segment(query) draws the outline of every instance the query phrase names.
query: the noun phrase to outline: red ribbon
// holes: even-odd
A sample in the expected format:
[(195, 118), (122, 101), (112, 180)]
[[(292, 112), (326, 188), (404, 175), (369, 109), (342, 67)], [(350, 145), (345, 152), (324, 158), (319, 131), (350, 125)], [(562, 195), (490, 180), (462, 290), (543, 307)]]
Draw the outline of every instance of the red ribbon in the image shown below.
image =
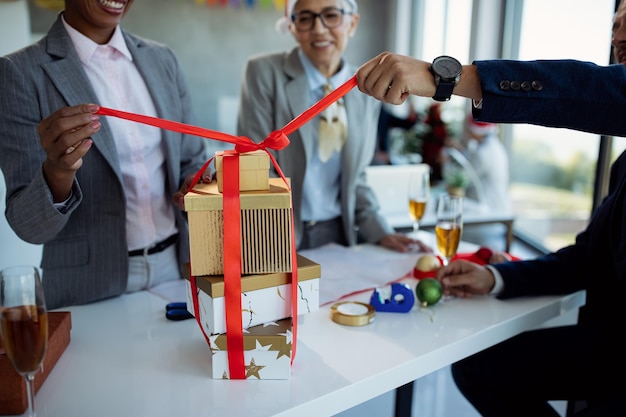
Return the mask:
[(224, 248), (224, 274), (226, 331), (228, 354), (230, 379), (246, 379), (243, 342), (241, 303), (241, 252), (240, 247), (241, 231), (239, 185), (239, 154), (232, 154), (223, 156), (223, 169), (225, 173), (223, 183)]
[[(289, 185), (275, 159), (268, 149), (280, 150), (288, 146), (289, 141), (287, 137), (357, 85), (355, 75), (353, 77), (295, 118), (281, 129), (270, 133), (262, 142), (257, 143), (244, 136), (236, 136), (174, 121), (116, 110), (104, 107), (100, 107), (96, 114), (107, 116), (112, 116), (177, 132), (235, 144), (235, 151), (225, 151), (223, 158), (224, 184), (223, 201), (224, 223), (224, 267), (226, 323), (229, 370), (231, 379), (246, 379), (245, 370), (241, 310), (241, 264), (240, 239), (241, 233), (239, 187), (239, 154), (262, 149), (269, 155), (274, 167), (289, 189)], [(291, 358), (291, 364), (296, 356), (298, 297), (297, 259), (295, 240), (295, 229), (293, 221), (293, 204), (291, 204), (291, 244), (292, 252), (291, 263), (292, 267), (291, 280), (292, 318), (293, 322), (292, 337), (293, 352)], [(190, 279), (195, 318), (210, 346), (210, 341), (201, 323), (198, 302), (198, 291), (195, 277), (190, 270)], [(210, 158), (196, 174), (189, 187), (191, 191), (214, 158)]]
[(112, 116), (168, 130), (234, 144), (236, 150), (240, 153), (269, 148), (276, 150), (282, 149), (289, 144), (288, 135), (294, 132), (334, 102), (345, 95), (351, 89), (356, 86), (356, 76), (353, 77), (317, 102), (310, 108), (299, 115), (281, 129), (270, 133), (262, 142), (257, 143), (244, 136), (236, 136), (213, 130), (164, 119), (121, 111), (104, 107), (100, 107), (96, 114), (107, 116)]

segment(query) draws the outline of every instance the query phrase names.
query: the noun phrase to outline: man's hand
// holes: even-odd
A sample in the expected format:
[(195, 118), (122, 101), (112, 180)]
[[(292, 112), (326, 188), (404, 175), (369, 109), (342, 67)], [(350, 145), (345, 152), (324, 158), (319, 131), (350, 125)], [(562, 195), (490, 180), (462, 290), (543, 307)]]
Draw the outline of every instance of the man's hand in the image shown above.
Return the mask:
[(448, 266), (442, 267), (438, 269), (435, 276), (442, 284), (444, 288), (444, 294), (460, 297), (470, 297), (474, 294), (488, 294), (493, 288), (495, 284), (495, 279), (491, 271), (485, 267), (469, 261), (461, 260), (456, 260), (451, 262)]
[(430, 63), (406, 56), (383, 52), (360, 67), (356, 74), (357, 84), (360, 91), (372, 96), (381, 101), (392, 104), (402, 104), (412, 94), (431, 98), (435, 93), (434, 78), (428, 70)]

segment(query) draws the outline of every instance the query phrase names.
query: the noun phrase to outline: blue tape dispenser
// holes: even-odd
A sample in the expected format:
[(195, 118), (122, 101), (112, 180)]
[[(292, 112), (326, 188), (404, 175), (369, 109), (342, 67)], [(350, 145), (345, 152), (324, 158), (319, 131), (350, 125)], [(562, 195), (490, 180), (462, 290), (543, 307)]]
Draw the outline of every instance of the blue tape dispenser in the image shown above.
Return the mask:
[(371, 296), (370, 303), (376, 311), (385, 312), (392, 312), (405, 313), (411, 310), (415, 303), (415, 296), (413, 291), (407, 284), (401, 283), (393, 283), (393, 284), (383, 287), (376, 288)]

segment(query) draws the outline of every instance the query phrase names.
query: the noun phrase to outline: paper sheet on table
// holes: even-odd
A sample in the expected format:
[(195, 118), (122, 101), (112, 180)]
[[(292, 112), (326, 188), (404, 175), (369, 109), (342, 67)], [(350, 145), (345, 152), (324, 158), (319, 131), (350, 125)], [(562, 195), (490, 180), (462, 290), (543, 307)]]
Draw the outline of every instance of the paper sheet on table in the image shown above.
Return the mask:
[(299, 254), (321, 265), (320, 294), (320, 305), (324, 305), (351, 294), (380, 287), (403, 278), (410, 274), (417, 260), (423, 253), (401, 253), (386, 249), (379, 246), (363, 245), (351, 247), (346, 247), (336, 244), (330, 244), (318, 248), (300, 251)]

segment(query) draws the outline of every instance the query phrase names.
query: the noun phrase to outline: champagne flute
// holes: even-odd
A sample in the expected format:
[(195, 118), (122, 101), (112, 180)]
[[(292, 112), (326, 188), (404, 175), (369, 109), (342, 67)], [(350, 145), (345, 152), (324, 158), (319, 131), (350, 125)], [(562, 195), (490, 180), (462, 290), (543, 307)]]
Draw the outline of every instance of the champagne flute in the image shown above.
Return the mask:
[(0, 270), (0, 334), (5, 352), (16, 370), (25, 378), (28, 396), (28, 416), (32, 417), (36, 415), (34, 407), (34, 378), (43, 361), (47, 347), (48, 333), (48, 319), (43, 290), (37, 267), (31, 266), (14, 266)]
[(426, 210), (426, 206), (429, 198), (430, 186), (430, 176), (428, 170), (419, 170), (419, 171), (410, 175), (409, 180), (408, 201), (409, 199), (409, 213), (413, 221), (413, 237), (417, 239), (417, 234), (419, 230), (419, 222), (424, 215)]
[(458, 196), (452, 196), (448, 194), (442, 194), (439, 199), (437, 209), (437, 221), (435, 229), (437, 246), (438, 250), (444, 261), (444, 266), (448, 264), (451, 259), (455, 256), (461, 239), (463, 226), (463, 198)]

